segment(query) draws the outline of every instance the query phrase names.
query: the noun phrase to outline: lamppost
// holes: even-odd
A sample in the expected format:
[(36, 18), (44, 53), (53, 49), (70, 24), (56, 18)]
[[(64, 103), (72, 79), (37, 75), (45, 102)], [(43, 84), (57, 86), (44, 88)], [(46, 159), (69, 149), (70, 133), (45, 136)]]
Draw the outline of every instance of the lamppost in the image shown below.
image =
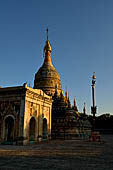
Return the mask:
[(94, 133), (95, 129), (95, 116), (97, 107), (95, 105), (95, 85), (96, 79), (95, 72), (93, 72), (92, 81), (92, 102), (93, 106), (91, 106), (91, 112), (93, 115), (93, 129), (92, 129)]

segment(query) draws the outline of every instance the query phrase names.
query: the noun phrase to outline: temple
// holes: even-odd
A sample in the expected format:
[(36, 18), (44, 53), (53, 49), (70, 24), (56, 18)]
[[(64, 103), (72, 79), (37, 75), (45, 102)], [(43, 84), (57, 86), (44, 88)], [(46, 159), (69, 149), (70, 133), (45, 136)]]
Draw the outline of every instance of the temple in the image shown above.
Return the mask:
[(48, 37), (48, 28), (47, 30), (47, 39), (45, 43), (44, 50), (44, 60), (42, 65), (36, 73), (34, 79), (34, 87), (32, 88), (27, 86), (27, 83), (24, 83), (23, 86), (10, 87), (4, 88), (0, 88), (0, 143), (7, 143), (20, 144), (18, 143), (27, 144), (29, 143), (52, 139), (73, 139), (83, 134), (88, 134), (91, 130), (91, 126), (87, 119), (86, 112), (85, 103), (84, 106), (83, 113), (79, 113), (76, 102), (76, 98), (75, 97), (72, 105), (67, 91), (67, 89), (64, 97), (63, 91), (61, 87), (61, 83), (60, 76), (53, 65), (51, 59), (51, 55), (52, 49)]
[(69, 96), (67, 91), (66, 89), (65, 96), (63, 95), (63, 91), (61, 88), (61, 82), (59, 73), (56, 70), (52, 63), (51, 59), (51, 55), (52, 49), (50, 43), (48, 39), (48, 28), (47, 31), (47, 38), (44, 49), (44, 60), (43, 64), (40, 68), (35, 75), (34, 86), (34, 88), (41, 89), (48, 95), (53, 97), (52, 98), (53, 102), (52, 103), (52, 126), (51, 137), (56, 139), (57, 138), (61, 138), (65, 139), (67, 138), (71, 138), (71, 139), (76, 137), (80, 135), (79, 134), (89, 133), (91, 126), (89, 122), (83, 119), (84, 114), (79, 114), (76, 103), (76, 99), (74, 97), (74, 100), (73, 105), (71, 105)]

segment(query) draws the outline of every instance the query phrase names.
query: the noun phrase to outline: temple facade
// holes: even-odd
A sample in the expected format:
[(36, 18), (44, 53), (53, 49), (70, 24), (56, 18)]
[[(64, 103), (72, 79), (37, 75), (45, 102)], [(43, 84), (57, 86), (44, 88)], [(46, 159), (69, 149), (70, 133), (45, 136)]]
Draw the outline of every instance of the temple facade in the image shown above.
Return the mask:
[(26, 144), (30, 142), (35, 142), (40, 141), (44, 139), (51, 138), (51, 117), (52, 99), (51, 97), (47, 95), (41, 90), (37, 89), (33, 89), (27, 86), (26, 82), (23, 86), (12, 87), (4, 88), (0, 88), (0, 143), (12, 144), (17, 144), (21, 143), (22, 144)]

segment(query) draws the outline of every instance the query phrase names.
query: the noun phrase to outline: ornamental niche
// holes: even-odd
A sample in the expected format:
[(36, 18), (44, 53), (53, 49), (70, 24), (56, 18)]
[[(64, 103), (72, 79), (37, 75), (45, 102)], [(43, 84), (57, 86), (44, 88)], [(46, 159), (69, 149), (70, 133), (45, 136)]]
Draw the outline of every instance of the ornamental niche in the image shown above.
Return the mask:
[(19, 108), (17, 108), (17, 106), (9, 102), (2, 102), (4, 103), (0, 103), (0, 113), (1, 117), (5, 117), (5, 116), (10, 114), (11, 115), (12, 115), (16, 118), (18, 116), (19, 112)]

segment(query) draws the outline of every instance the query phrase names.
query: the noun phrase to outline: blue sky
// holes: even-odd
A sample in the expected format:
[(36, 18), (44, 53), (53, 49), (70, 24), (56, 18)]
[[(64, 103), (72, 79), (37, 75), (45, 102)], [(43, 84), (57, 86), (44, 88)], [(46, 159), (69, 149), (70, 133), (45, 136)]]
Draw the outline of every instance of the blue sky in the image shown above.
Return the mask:
[(96, 83), (96, 95), (97, 115), (105, 113), (109, 113), (113, 114), (113, 43), (113, 0), (55, 0), (57, 1), (49, 0), (48, 1), (42, 0), (1, 0), (0, 3), (0, 86), (5, 87), (10, 86), (21, 85), (25, 82), (30, 83), (33, 87), (34, 76), (36, 72), (43, 63), (43, 49), (46, 39), (46, 28), (49, 27), (49, 38), (52, 48), (52, 62), (59, 73), (61, 77), (62, 88), (64, 92), (67, 86), (72, 103), (75, 95), (76, 96), (77, 104), (79, 111), (81, 112), (83, 108), (83, 103), (86, 102), (87, 113), (90, 114), (90, 108), (92, 103), (91, 98), (91, 78), (94, 70), (97, 78)]

